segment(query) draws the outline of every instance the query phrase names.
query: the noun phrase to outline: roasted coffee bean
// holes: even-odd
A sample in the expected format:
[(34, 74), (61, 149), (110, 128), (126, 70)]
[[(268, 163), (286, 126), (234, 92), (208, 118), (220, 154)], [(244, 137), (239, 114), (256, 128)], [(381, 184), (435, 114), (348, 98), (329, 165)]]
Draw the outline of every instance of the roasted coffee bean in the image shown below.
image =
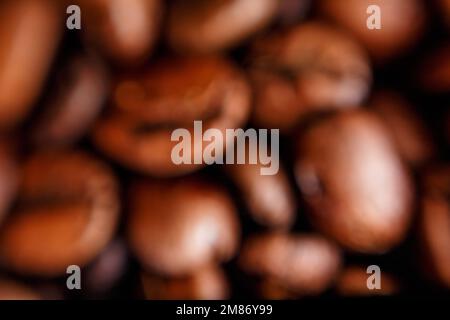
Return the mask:
[(40, 298), (39, 294), (32, 289), (24, 285), (14, 281), (2, 278), (0, 281), (0, 300), (39, 300)]
[(311, 0), (281, 0), (278, 12), (278, 19), (279, 23), (283, 26), (292, 25), (303, 19), (308, 11), (311, 5)]
[(289, 228), (293, 223), (295, 219), (296, 209), (295, 199), (286, 174), (282, 167), (275, 175), (261, 175), (260, 170), (263, 166), (260, 164), (236, 164), (226, 166), (227, 171), (238, 188), (239, 189), (253, 219), (263, 225), (275, 228)]
[[(198, 146), (198, 141), (194, 141), (194, 120), (201, 120), (204, 132), (209, 128), (215, 128), (221, 131), (224, 138), (226, 129), (234, 129), (245, 124), (250, 109), (250, 90), (241, 73), (227, 61), (220, 58), (210, 57), (200, 58), (176, 58), (159, 61), (142, 74), (121, 79), (114, 89), (114, 102), (115, 108), (110, 115), (101, 119), (94, 130), (94, 140), (100, 149), (125, 166), (156, 176), (171, 176), (186, 173), (202, 166), (198, 164), (174, 164), (171, 157), (172, 149), (179, 142), (171, 141), (171, 133), (178, 128), (185, 128), (190, 131), (192, 139), (192, 159), (202, 156), (204, 147)], [(231, 141), (222, 141), (224, 146)]]
[[(379, 62), (383, 62), (404, 53), (414, 45), (420, 38), (424, 31), (426, 19), (426, 12), (423, 2), (419, 0), (320, 0), (318, 4), (319, 10), (323, 15), (352, 32), (369, 51), (374, 58)], [(369, 6), (374, 5), (380, 7), (381, 22), (381, 29), (369, 29), (368, 24), (369, 15), (367, 12)]]
[(60, 18), (61, 14), (58, 10), (59, 6), (57, 2), (45, 0), (25, 0), (17, 1), (7, 0), (0, 3), (0, 128), (9, 129), (23, 120), (39, 95), (43, 86), (59, 41), (61, 30), (63, 26)]
[(320, 22), (310, 22), (293, 27), (286, 32), (274, 34), (260, 39), (255, 42), (250, 53), (251, 65), (250, 77), (253, 81), (256, 101), (252, 119), (257, 126), (287, 129), (292, 128), (301, 116), (322, 110), (356, 108), (365, 98), (370, 88), (371, 80), (371, 72), (368, 60), (363, 50), (349, 37), (333, 27)]
[(87, 130), (92, 124), (94, 120), (99, 113), (107, 96), (108, 86), (108, 78), (105, 70), (98, 60), (90, 56), (76, 56), (70, 60), (58, 76), (44, 109), (43, 113), (39, 118), (34, 121), (34, 128), (31, 138), (40, 146), (47, 145), (67, 145), (76, 142)]
[[(16, 192), (18, 181), (19, 173), (13, 158), (11, 147), (3, 140), (0, 144), (0, 223), (1, 223), (12, 202)], [(1, 228), (0, 231), (1, 234)]]
[(340, 252), (336, 245), (318, 235), (296, 234), (268, 233), (260, 235), (252, 236), (246, 240), (240, 254), (238, 263), (242, 270), (249, 274), (255, 275), (261, 278), (263, 282), (261, 288), (267, 288), (264, 284), (271, 283), (270, 290), (261, 292), (264, 298), (280, 298), (272, 289), (277, 288), (278, 295), (281, 289), (284, 297), (288, 294), (293, 295), (315, 295), (321, 293), (329, 287), (335, 279), (340, 268), (341, 262)]
[(266, 26), (277, 15), (279, 4), (278, 0), (202, 0), (184, 1), (175, 1), (170, 10), (168, 21), (167, 34), (168, 40), (171, 46), (177, 50), (183, 52), (195, 52), (199, 53), (214, 52), (230, 48), (238, 44), (243, 40)]
[(195, 300), (221, 300), (229, 298), (229, 286), (224, 272), (218, 266), (208, 265), (195, 270), (193, 274), (178, 278), (165, 278), (157, 276), (153, 276), (145, 273), (142, 274), (142, 285), (144, 290), (145, 298), (153, 300)]
[(397, 152), (386, 128), (377, 117), (366, 111), (348, 111), (326, 117), (311, 127), (299, 136), (297, 144), (297, 158), (295, 166), (296, 180), (310, 209), (310, 215), (314, 223), (321, 231), (335, 239), (349, 249), (367, 253), (383, 253), (403, 240), (410, 225), (413, 193), (411, 180)]
[(259, 127), (280, 129), (283, 132), (288, 132), (294, 128), (303, 114), (304, 106), (298, 95), (295, 85), (290, 79), (286, 79), (281, 75), (274, 72), (254, 69), (250, 71), (249, 75), (254, 89), (254, 108), (252, 109), (251, 122)]
[(439, 8), (441, 11), (445, 22), (448, 27), (450, 28), (450, 0), (438, 0)]
[(128, 265), (128, 251), (125, 242), (120, 239), (115, 239), (107, 246), (83, 272), (84, 273), (83, 277), (84, 283), (81, 287), (86, 291), (88, 296), (95, 298), (101, 298), (107, 296), (124, 277), (127, 271)]
[(444, 46), (430, 53), (424, 60), (421, 66), (419, 73), (420, 81), (423, 89), (427, 92), (437, 94), (450, 92), (450, 46)]
[(163, 13), (163, 2), (160, 0), (77, 0), (86, 19), (85, 25), (81, 28), (85, 31), (85, 35), (91, 45), (95, 47), (99, 46), (102, 51), (110, 58), (116, 62), (128, 65), (132, 64), (136, 65), (145, 61), (151, 52), (158, 37)]
[(450, 190), (450, 168), (447, 164), (442, 166), (430, 169), (424, 176), (423, 183), (424, 192), (421, 203), (421, 214), (419, 220), (419, 236), (421, 248), (424, 257), (422, 261), (428, 275), (429, 276), (444, 286), (450, 288), (450, 203), (448, 197)]
[(68, 265), (83, 266), (92, 260), (105, 246), (110, 240), (115, 230), (118, 218), (118, 192), (116, 182), (110, 170), (101, 162), (85, 154), (73, 151), (69, 152), (56, 152), (36, 153), (24, 164), (22, 181), (20, 186), (18, 207), (5, 222), (0, 235), (0, 259), (3, 265), (18, 273), (42, 276), (55, 276), (65, 274)]
[(380, 278), (381, 287), (379, 288), (368, 289), (368, 280), (372, 273), (367, 273), (365, 268), (358, 266), (348, 266), (339, 277), (336, 284), (336, 291), (341, 296), (352, 296), (391, 295), (398, 294), (400, 290), (400, 285), (397, 279), (389, 273), (382, 271)]
[(415, 112), (410, 104), (402, 97), (392, 92), (378, 92), (371, 101), (371, 105), (376, 113), (381, 116), (390, 131), (400, 153), (405, 160), (413, 166), (419, 166), (432, 159), (435, 153), (435, 148), (430, 134), (427, 130), (424, 124)]
[(147, 182), (139, 183), (132, 188), (131, 197), (131, 209), (128, 225), (128, 230), (130, 245), (142, 265), (148, 270), (165, 276), (178, 276), (189, 275), (202, 266), (214, 261), (224, 261), (232, 257), (236, 253), (240, 232), (235, 207), (226, 192), (217, 186), (200, 180), (186, 179), (175, 181)]

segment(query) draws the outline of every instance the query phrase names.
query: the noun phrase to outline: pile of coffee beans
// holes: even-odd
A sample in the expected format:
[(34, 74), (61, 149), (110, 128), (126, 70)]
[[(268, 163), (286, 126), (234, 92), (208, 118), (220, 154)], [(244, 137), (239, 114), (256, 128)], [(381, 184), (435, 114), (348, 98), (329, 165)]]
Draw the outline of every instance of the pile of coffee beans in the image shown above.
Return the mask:
[[(285, 299), (385, 295), (450, 296), (450, 1), (446, 0), (68, 0), (4, 0), (0, 2), (0, 299), (209, 299), (252, 298)], [(173, 153), (179, 146), (173, 138), (178, 129), (187, 134), (191, 150), (181, 156), (194, 161), (174, 162)], [(272, 145), (270, 156), (279, 161), (274, 172), (265, 176), (261, 155), (268, 147)], [(253, 148), (246, 132), (276, 132), (279, 140), (262, 140)], [(243, 141), (246, 154), (240, 160), (235, 141)], [(196, 139), (198, 123), (205, 132), (202, 143)], [(212, 151), (206, 140), (219, 146)], [(259, 153), (259, 161), (251, 161)]]

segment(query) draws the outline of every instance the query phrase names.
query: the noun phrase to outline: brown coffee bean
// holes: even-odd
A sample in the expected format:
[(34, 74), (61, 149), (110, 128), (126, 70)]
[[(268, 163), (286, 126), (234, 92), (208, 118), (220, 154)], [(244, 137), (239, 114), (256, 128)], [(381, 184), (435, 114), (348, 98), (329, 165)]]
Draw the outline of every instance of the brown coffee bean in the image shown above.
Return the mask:
[(6, 220), (0, 235), (0, 258), (3, 264), (13, 271), (26, 274), (45, 276), (55, 276), (65, 274), (67, 266), (74, 264), (82, 267), (92, 260), (105, 246), (110, 240), (115, 230), (118, 218), (118, 194), (116, 182), (111, 172), (104, 164), (85, 154), (74, 151), (70, 152), (50, 152), (34, 154), (24, 165), (20, 190), (18, 209)]
[[(320, 13), (351, 31), (378, 62), (382, 62), (404, 53), (416, 43), (424, 32), (426, 19), (426, 12), (423, 2), (419, 0), (321, 0), (318, 4)], [(381, 20), (381, 29), (369, 29), (367, 24), (370, 14), (367, 13), (367, 8), (372, 5), (376, 5), (380, 8)]]
[(59, 5), (55, 2), (44, 0), (33, 0), (13, 1), (7, 0), (0, 3), (0, 110), (0, 128), (9, 129), (19, 123), (26, 115), (39, 95), (45, 81), (58, 44), (62, 27), (61, 20), (62, 12), (58, 11)]
[(219, 267), (211, 265), (207, 265), (196, 270), (190, 275), (179, 278), (163, 278), (158, 276), (154, 276), (143, 273), (141, 278), (145, 296), (147, 299), (166, 300), (221, 300), (229, 298), (229, 286), (225, 274)]
[(17, 186), (19, 173), (13, 158), (11, 147), (5, 142), (0, 142), (0, 224), (3, 220), (3, 219), (7, 212), (16, 193)]
[(349, 249), (367, 253), (381, 253), (387, 251), (405, 238), (411, 218), (411, 205), (413, 194), (411, 180), (397, 152), (386, 128), (377, 117), (366, 111), (348, 111), (329, 116), (307, 130), (299, 138), (297, 146), (297, 158), (295, 166), (296, 180), (309, 207), (312, 220), (321, 231), (335, 239)]
[(100, 253), (90, 265), (85, 268), (83, 278), (84, 283), (81, 287), (87, 291), (87, 295), (94, 298), (101, 298), (107, 295), (118, 283), (126, 274), (128, 265), (128, 251), (124, 241), (120, 239), (115, 239)]
[(2, 278), (0, 281), (0, 300), (39, 300), (41, 299), (38, 293), (24, 285), (14, 281), (7, 279)]
[(419, 71), (419, 80), (423, 89), (428, 92), (433, 93), (443, 93), (450, 92), (450, 46), (444, 46), (430, 53), (424, 60)]
[(390, 131), (400, 153), (405, 160), (412, 166), (419, 166), (432, 159), (435, 154), (435, 148), (430, 134), (424, 124), (415, 112), (410, 104), (403, 98), (396, 93), (384, 91), (386, 92), (378, 92), (370, 102), (375, 112), (381, 116)]
[(291, 25), (296, 23), (300, 20), (305, 17), (306, 14), (311, 5), (311, 0), (281, 0), (278, 12), (278, 20), (282, 26)]
[(284, 169), (280, 168), (278, 172), (274, 175), (261, 175), (260, 169), (264, 166), (260, 164), (237, 164), (225, 166), (227, 171), (238, 188), (239, 189), (253, 219), (263, 225), (275, 228), (289, 228), (294, 222), (296, 211), (296, 205), (294, 196)]
[(368, 289), (367, 281), (371, 274), (366, 272), (365, 268), (357, 266), (348, 266), (342, 273), (337, 280), (336, 289), (337, 293), (341, 296), (361, 296), (382, 295), (384, 296), (398, 294), (400, 290), (400, 285), (397, 279), (392, 275), (383, 271), (380, 278), (381, 282), (381, 289)]
[[(265, 298), (279, 298), (278, 294), (282, 291), (282, 298), (288, 292), (295, 295), (315, 295), (321, 293), (331, 285), (338, 273), (341, 263), (341, 258), (339, 250), (335, 245), (319, 235), (301, 235), (274, 233), (269, 233), (250, 237), (245, 241), (239, 257), (239, 266), (247, 273), (261, 277), (266, 284), (270, 283), (270, 290), (262, 292)], [(263, 284), (261, 288), (269, 288)]]
[(85, 29), (85, 35), (89, 42), (93, 46), (98, 47), (110, 58), (119, 63), (128, 64), (138, 64), (145, 61), (153, 48), (158, 36), (163, 13), (163, 2), (159, 0), (78, 0), (82, 11), (86, 18), (86, 22), (81, 29)]
[(450, 167), (447, 165), (440, 167), (436, 167), (426, 172), (423, 183), (424, 193), (421, 203), (421, 213), (419, 221), (419, 236), (421, 248), (423, 255), (422, 262), (429, 276), (444, 286), (450, 287), (450, 204), (448, 199), (448, 195), (450, 190)]
[(185, 180), (140, 183), (134, 186), (131, 193), (131, 211), (128, 226), (130, 246), (143, 266), (149, 270), (165, 276), (184, 276), (192, 273), (200, 267), (211, 262), (227, 260), (233, 256), (237, 248), (239, 236), (239, 223), (236, 216), (236, 210), (229, 196), (220, 187), (198, 180), (183, 179)]
[[(178, 128), (187, 128), (191, 134), (193, 145), (199, 145), (194, 139), (194, 120), (201, 120), (204, 132), (209, 128), (219, 129), (225, 138), (225, 130), (239, 127), (245, 124), (250, 106), (250, 90), (241, 73), (227, 61), (220, 58), (210, 57), (182, 58), (166, 59), (158, 62), (142, 74), (121, 79), (116, 86), (114, 92), (114, 100), (115, 108), (110, 115), (101, 119), (94, 131), (94, 140), (100, 149), (125, 166), (156, 176), (175, 176), (191, 171), (202, 166), (198, 164), (174, 164), (171, 157), (172, 148), (180, 142), (171, 141), (171, 133)], [(198, 155), (202, 156), (203, 150), (208, 144), (204, 142), (203, 147), (192, 147), (192, 161)], [(230, 142), (224, 138), (224, 145)]]
[(280, 129), (282, 133), (289, 132), (298, 124), (299, 120), (304, 113), (305, 107), (298, 94), (295, 83), (281, 75), (274, 72), (256, 69), (252, 69), (249, 74), (254, 90), (254, 108), (252, 109), (251, 122), (258, 127)]
[(450, 0), (436, 0), (438, 1), (439, 9), (441, 10), (444, 21), (449, 28), (450, 28)]
[(262, 38), (254, 43), (250, 56), (252, 66), (250, 76), (253, 81), (256, 100), (253, 117), (253, 121), (256, 125), (264, 127), (274, 127), (287, 130), (293, 127), (298, 121), (300, 116), (314, 112), (333, 109), (355, 108), (363, 101), (368, 93), (371, 82), (371, 72), (368, 60), (363, 50), (350, 38), (345, 34), (326, 24), (317, 22), (310, 22), (293, 27), (287, 31)]
[(44, 107), (43, 114), (38, 118), (34, 120), (34, 129), (32, 132), (32, 139), (39, 145), (67, 145), (76, 142), (89, 128), (100, 111), (106, 98), (108, 89), (108, 78), (104, 69), (100, 62), (96, 59), (90, 56), (76, 56), (70, 60), (58, 76), (47, 103)]
[(267, 26), (277, 13), (279, 4), (277, 0), (195, 0), (191, 1), (175, 1), (170, 9), (168, 21), (167, 34), (170, 45), (177, 50), (183, 52), (195, 52), (199, 53), (214, 52), (230, 48), (238, 44), (251, 35)]

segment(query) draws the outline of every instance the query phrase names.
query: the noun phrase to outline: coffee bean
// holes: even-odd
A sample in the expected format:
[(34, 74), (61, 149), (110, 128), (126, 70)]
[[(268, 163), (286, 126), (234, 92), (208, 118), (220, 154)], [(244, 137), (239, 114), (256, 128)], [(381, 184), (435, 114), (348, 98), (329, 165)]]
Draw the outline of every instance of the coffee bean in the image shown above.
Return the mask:
[(15, 162), (12, 153), (12, 148), (7, 142), (3, 141), (0, 144), (0, 223), (2, 222), (14, 198), (16, 191), (19, 177), (19, 173)]
[(293, 224), (296, 212), (296, 205), (293, 193), (290, 187), (286, 174), (282, 168), (274, 175), (261, 175), (260, 170), (263, 165), (257, 164), (236, 164), (226, 166), (227, 171), (238, 188), (241, 192), (243, 198), (254, 220), (261, 224), (275, 228), (288, 228)]
[(44, 0), (34, 0), (12, 1), (7, 0), (0, 3), (0, 106), (0, 128), (10, 129), (22, 121), (35, 102), (43, 87), (56, 49), (59, 42), (62, 26), (58, 8), (55, 2)]
[(90, 44), (95, 47), (99, 47), (103, 53), (116, 62), (121, 64), (130, 65), (135, 65), (144, 62), (148, 57), (153, 48), (158, 36), (163, 13), (163, 2), (159, 0), (78, 0), (81, 10), (86, 21), (82, 28), (85, 32), (85, 36)]
[(107, 96), (108, 86), (108, 78), (102, 64), (95, 57), (87, 56), (77, 56), (71, 59), (57, 77), (58, 81), (55, 83), (41, 116), (34, 121), (34, 129), (31, 137), (39, 146), (48, 145), (68, 145), (74, 143), (85, 133), (99, 113)]
[[(418, 0), (320, 0), (318, 3), (319, 11), (322, 15), (334, 21), (349, 30), (369, 51), (380, 64), (399, 55), (403, 54), (415, 44), (420, 38), (424, 32), (426, 19), (426, 12), (423, 1)], [(380, 29), (369, 29), (367, 25), (367, 20), (369, 17), (367, 10), (370, 5), (377, 5), (380, 9)]]
[(304, 113), (304, 104), (299, 97), (295, 83), (279, 74), (267, 70), (252, 69), (249, 74), (254, 91), (255, 106), (252, 111), (251, 118), (251, 122), (260, 127), (279, 129), (284, 133), (292, 130), (299, 122), (299, 120)]
[(22, 284), (12, 280), (1, 278), (0, 281), (0, 300), (39, 300), (40, 298), (39, 294), (32, 289)]
[(158, 274), (169, 276), (181, 276), (190, 274), (202, 266), (213, 261), (224, 261), (230, 259), (236, 252), (239, 239), (239, 223), (236, 216), (236, 210), (231, 200), (224, 190), (212, 184), (196, 179), (185, 179), (176, 181), (142, 182), (135, 185), (131, 192), (131, 210), (128, 225), (128, 230), (130, 245), (140, 262), (145, 268)]
[(386, 92), (378, 92), (372, 99), (371, 104), (375, 112), (381, 116), (390, 131), (400, 153), (405, 160), (413, 166), (419, 166), (431, 160), (435, 155), (435, 148), (430, 134), (421, 119), (414, 111), (411, 105), (403, 98), (396, 93)]
[[(203, 121), (203, 130), (210, 128), (219, 129), (225, 137), (225, 130), (239, 127), (245, 124), (250, 106), (250, 91), (246, 82), (241, 73), (226, 60), (215, 57), (203, 57), (201, 58), (183, 58), (165, 59), (156, 63), (142, 74), (122, 78), (115, 87), (113, 96), (115, 108), (110, 115), (101, 119), (94, 130), (94, 141), (100, 149), (125, 166), (156, 176), (171, 176), (183, 174), (201, 167), (197, 164), (189, 164), (175, 165), (171, 158), (172, 149), (179, 142), (171, 141), (171, 133), (178, 128), (186, 128), (192, 133), (195, 120)], [(203, 147), (193, 148), (192, 160), (203, 153)]]
[(419, 80), (422, 87), (426, 92), (436, 94), (445, 93), (450, 91), (450, 46), (445, 46), (437, 49), (429, 53), (425, 58), (421, 65), (419, 72)]
[(419, 220), (419, 233), (420, 245), (423, 256), (421, 261), (429, 276), (434, 279), (443, 286), (450, 288), (450, 206), (448, 196), (450, 189), (450, 168), (447, 164), (429, 169), (424, 175), (423, 184), (424, 193), (421, 202), (421, 214)]
[(355, 108), (364, 100), (370, 88), (371, 80), (371, 72), (368, 60), (363, 50), (350, 38), (345, 34), (326, 24), (318, 22), (309, 22), (291, 28), (285, 32), (275, 34), (259, 39), (254, 43), (250, 58), (252, 66), (250, 76), (253, 81), (256, 101), (252, 119), (257, 126), (268, 127), (274, 127), (288, 130), (296, 124), (301, 116), (324, 110)]
[(278, 18), (280, 24), (284, 26), (288, 25), (292, 25), (303, 19), (307, 13), (311, 5), (311, 0), (281, 0), (279, 9)]
[(109, 243), (95, 259), (82, 271), (84, 283), (82, 286), (87, 293), (85, 294), (92, 298), (99, 298), (108, 297), (108, 295), (125, 276), (128, 269), (128, 251), (125, 242), (121, 239), (115, 239)]
[(221, 300), (229, 298), (229, 286), (225, 274), (218, 266), (208, 265), (194, 271), (194, 273), (187, 276), (176, 278), (165, 278), (157, 276), (153, 276), (145, 273), (142, 274), (142, 284), (146, 298), (151, 300), (155, 299), (160, 300)]
[(219, 0), (196, 0), (192, 1), (175, 1), (170, 9), (168, 21), (167, 34), (168, 40), (171, 46), (177, 50), (185, 53), (187, 52), (208, 53), (223, 50), (235, 46), (248, 37), (268, 25), (272, 19), (276, 16), (279, 4), (277, 0), (233, 0), (229, 1)]
[(76, 151), (66, 152), (54, 152), (33, 154), (24, 165), (18, 207), (7, 219), (0, 235), (0, 259), (3, 265), (16, 272), (30, 275), (51, 276), (63, 275), (69, 265), (83, 266), (92, 260), (105, 246), (110, 240), (116, 228), (118, 217), (118, 194), (116, 182), (110, 170), (103, 164), (90, 156)]
[[(261, 289), (271, 289), (262, 292), (264, 298), (283, 298), (302, 295), (313, 295), (321, 293), (329, 287), (336, 277), (340, 268), (341, 260), (339, 249), (333, 243), (318, 235), (298, 234), (269, 233), (260, 235), (252, 236), (245, 241), (239, 257), (239, 265), (246, 273), (256, 275), (262, 279)], [(279, 296), (281, 289), (283, 294)], [(273, 291), (274, 287), (278, 290)], [(278, 295), (273, 296), (274, 292)]]
[(295, 166), (296, 179), (304, 197), (310, 208), (310, 216), (317, 228), (349, 249), (366, 253), (383, 253), (399, 243), (404, 239), (410, 223), (413, 193), (411, 180), (396, 150), (387, 130), (376, 116), (366, 111), (350, 111), (335, 114), (325, 118), (300, 135), (297, 144), (297, 158)]
[(437, 3), (438, 1), (439, 8), (441, 11), (444, 21), (449, 28), (450, 28), (450, 0), (438, 0)]

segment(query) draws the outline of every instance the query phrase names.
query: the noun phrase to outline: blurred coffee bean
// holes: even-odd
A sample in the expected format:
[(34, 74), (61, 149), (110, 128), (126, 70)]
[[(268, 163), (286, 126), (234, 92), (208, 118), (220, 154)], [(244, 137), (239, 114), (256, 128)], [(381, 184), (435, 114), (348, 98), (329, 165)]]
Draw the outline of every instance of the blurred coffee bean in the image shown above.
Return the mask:
[(118, 192), (116, 182), (110, 170), (104, 164), (85, 154), (74, 151), (68, 152), (49, 152), (32, 155), (23, 168), (23, 177), (21, 182), (18, 207), (5, 222), (0, 237), (0, 259), (3, 265), (18, 273), (42, 276), (56, 276), (65, 274), (67, 266), (74, 264), (81, 267), (89, 262), (106, 246), (115, 231), (118, 218)]
[(421, 248), (423, 254), (422, 261), (429, 276), (444, 286), (450, 288), (450, 203), (448, 198), (450, 190), (450, 166), (446, 165), (445, 166), (437, 167), (431, 169), (425, 173), (423, 181), (423, 195), (421, 203), (421, 213), (419, 221), (419, 236)]
[(9, 208), (15, 196), (19, 177), (19, 173), (15, 162), (14, 156), (12, 154), (11, 145), (10, 147), (6, 141), (0, 141), (0, 223), (1, 223)]
[(266, 127), (274, 127), (287, 130), (297, 123), (300, 116), (319, 111), (334, 109), (355, 108), (364, 100), (369, 91), (371, 83), (371, 72), (368, 60), (363, 50), (350, 38), (345, 34), (326, 24), (317, 22), (309, 22), (291, 28), (285, 32), (263, 37), (255, 42), (250, 53), (251, 69), (250, 77), (253, 81), (256, 102), (252, 119), (257, 126)]
[(261, 175), (260, 170), (263, 166), (260, 164), (235, 164), (226, 166), (227, 171), (238, 188), (241, 191), (242, 197), (248, 208), (250, 213), (255, 221), (263, 225), (274, 228), (289, 228), (293, 223), (295, 219), (296, 209), (295, 199), (286, 174), (283, 168), (280, 168), (277, 174), (273, 175)]
[(63, 13), (56, 2), (47, 0), (7, 0), (0, 3), (0, 128), (9, 129), (23, 120), (39, 95), (43, 87), (60, 38), (61, 31), (63, 27), (62, 21)]
[(192, 274), (177, 278), (165, 278), (157, 276), (153, 276), (145, 273), (142, 274), (142, 284), (146, 299), (167, 300), (221, 300), (229, 298), (229, 286), (225, 274), (219, 267), (212, 265), (208, 265), (197, 269)]
[(285, 26), (288, 25), (292, 25), (303, 19), (311, 5), (311, 0), (281, 0), (280, 3), (278, 13), (278, 19), (281, 25)]
[[(372, 56), (379, 62), (383, 62), (404, 53), (414, 45), (421, 37), (425, 30), (426, 12), (423, 2), (420, 0), (320, 0), (318, 3), (319, 11), (326, 17), (349, 30), (369, 51)], [(367, 21), (372, 13), (367, 13), (368, 7), (374, 4), (380, 8), (381, 22), (381, 29), (369, 29), (367, 25)]]
[[(252, 236), (245, 240), (239, 258), (239, 265), (246, 273), (255, 275), (261, 278), (263, 282), (270, 281), (273, 288), (277, 287), (295, 296), (320, 294), (332, 284), (338, 273), (341, 263), (341, 257), (338, 247), (319, 235), (310, 235), (270, 233)], [(264, 298), (284, 298), (286, 293), (281, 296), (275, 295), (273, 290), (261, 292)]]
[(188, 52), (207, 53), (223, 50), (237, 45), (243, 40), (267, 26), (276, 15), (278, 10), (279, 4), (279, 0), (198, 0), (186, 1), (180, 0), (174, 2), (171, 6), (168, 19), (167, 34), (168, 40), (171, 46), (177, 50), (184, 53)]
[(20, 283), (4, 278), (0, 278), (0, 300), (40, 300), (41, 298), (38, 293), (24, 285)]
[(120, 239), (115, 239), (107, 246), (84, 271), (83, 281), (84, 279), (83, 289), (87, 291), (87, 295), (94, 298), (98, 298), (107, 297), (111, 290), (115, 288), (125, 275), (128, 267), (128, 251), (125, 242)]
[(282, 133), (289, 132), (299, 121), (299, 119), (303, 113), (304, 104), (298, 96), (295, 84), (290, 80), (275, 72), (252, 69), (249, 74), (254, 90), (254, 108), (252, 109), (251, 122), (259, 127), (280, 129)]
[(399, 95), (393, 92), (383, 91), (385, 92), (378, 92), (370, 102), (375, 112), (381, 116), (390, 131), (400, 153), (405, 160), (412, 166), (419, 166), (432, 159), (435, 154), (435, 148), (430, 134), (418, 115), (414, 111), (412, 106), (404, 99)]
[(421, 84), (423, 89), (427, 92), (435, 94), (446, 93), (450, 93), (450, 46), (444, 46), (432, 52), (424, 59), (419, 70), (419, 80)]
[(448, 27), (450, 28), (450, 0), (437, 0), (437, 1), (445, 22)]
[(202, 266), (210, 262), (227, 260), (235, 254), (238, 245), (240, 230), (235, 207), (226, 192), (217, 186), (197, 179), (186, 179), (182, 180), (138, 183), (131, 190), (131, 209), (128, 225), (128, 230), (130, 245), (140, 262), (147, 270), (168, 276), (182, 276), (190, 274)]
[(192, 138), (192, 159), (203, 155), (203, 150), (207, 145), (199, 146), (198, 140), (194, 142), (194, 120), (201, 120), (204, 132), (209, 128), (215, 128), (221, 131), (224, 138), (222, 145), (232, 142), (225, 139), (225, 130), (239, 127), (245, 124), (250, 108), (250, 90), (241, 72), (226, 60), (215, 57), (204, 57), (200, 58), (180, 58), (166, 59), (157, 62), (146, 71), (134, 76), (125, 77), (118, 82), (114, 90), (113, 102), (115, 107), (108, 116), (101, 118), (94, 130), (94, 140), (97, 146), (107, 154), (125, 166), (156, 176), (175, 176), (191, 171), (202, 166), (198, 164), (187, 164), (175, 165), (171, 158), (172, 149), (179, 142), (170, 140), (173, 130), (180, 128), (188, 128)]
[(367, 273), (365, 268), (358, 266), (350, 266), (345, 268), (345, 269), (339, 277), (336, 284), (336, 291), (341, 296), (363, 296), (382, 295), (384, 296), (398, 294), (400, 290), (400, 285), (396, 278), (389, 273), (382, 271), (380, 278), (381, 282), (381, 289), (369, 289), (367, 282), (372, 273)]
[(44, 106), (43, 114), (33, 121), (34, 129), (32, 132), (32, 138), (36, 144), (41, 146), (56, 145), (68, 145), (74, 143), (85, 133), (99, 113), (108, 93), (108, 78), (102, 64), (95, 57), (87, 56), (78, 56), (71, 58), (61, 71), (57, 76), (52, 90), (47, 102)]
[(38, 280), (37, 283), (33, 282), (33, 287), (34, 291), (38, 292), (39, 296), (42, 300), (63, 300), (69, 297), (66, 296), (67, 290), (67, 285), (65, 279), (45, 279), (43, 278)]
[(85, 23), (82, 27), (85, 36), (90, 44), (95, 47), (99, 47), (108, 57), (119, 63), (127, 65), (136, 65), (145, 61), (151, 52), (159, 35), (161, 21), (163, 14), (163, 2), (160, 0), (77, 0), (83, 14), (86, 19)]
[(383, 253), (404, 240), (411, 220), (413, 191), (410, 178), (397, 152), (386, 128), (377, 117), (366, 111), (348, 111), (326, 117), (311, 127), (299, 136), (297, 144), (297, 158), (295, 166), (296, 179), (304, 197), (311, 210), (310, 215), (314, 223), (321, 231), (337, 240), (348, 249), (368, 253)]

